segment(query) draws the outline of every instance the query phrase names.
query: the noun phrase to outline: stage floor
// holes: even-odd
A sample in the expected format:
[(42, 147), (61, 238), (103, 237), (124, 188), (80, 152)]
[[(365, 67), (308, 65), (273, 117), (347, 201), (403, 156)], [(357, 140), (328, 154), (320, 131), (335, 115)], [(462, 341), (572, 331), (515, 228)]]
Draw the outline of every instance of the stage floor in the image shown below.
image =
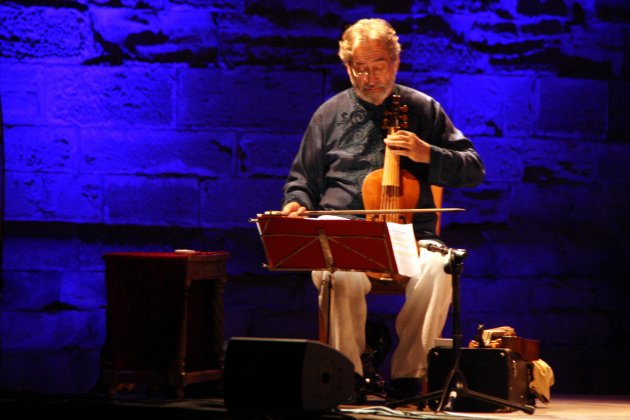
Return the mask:
[[(400, 407), (396, 410), (404, 412), (405, 417), (393, 417), (397, 418), (409, 418), (432, 419), (441, 418), (454, 419), (505, 419), (509, 420), (516, 419), (548, 420), (599, 419), (630, 419), (630, 396), (598, 396), (576, 395), (552, 395), (550, 403), (546, 405), (537, 400), (535, 414), (528, 414), (522, 411), (483, 413), (470, 413), (448, 412), (436, 413), (426, 409), (420, 412), (414, 411), (409, 407)], [(378, 419), (393, 418), (388, 416), (379, 416), (356, 413), (356, 407), (340, 406), (342, 412), (347, 413), (358, 419)], [(417, 415), (417, 417), (407, 417), (410, 415)], [(361, 407), (365, 409), (370, 407)]]
[(380, 400), (369, 401), (376, 405), (360, 406), (351, 406), (343, 405), (322, 413), (268, 413), (235, 415), (226, 411), (221, 398), (190, 398), (179, 400), (140, 397), (129, 395), (106, 399), (101, 397), (82, 396), (23, 395), (15, 394), (0, 396), (0, 411), (3, 419), (24, 418), (83, 418), (92, 420), (101, 419), (141, 419), (145, 418), (158, 419), (233, 419), (244, 420), (343, 419), (371, 420), (398, 419), (526, 419), (548, 420), (601, 419), (630, 419), (630, 396), (552, 395), (551, 402), (545, 405), (538, 401), (534, 414), (528, 414), (519, 410), (511, 412), (478, 413), (434, 412), (427, 409), (418, 412), (411, 407), (400, 407), (394, 410), (379, 406)]

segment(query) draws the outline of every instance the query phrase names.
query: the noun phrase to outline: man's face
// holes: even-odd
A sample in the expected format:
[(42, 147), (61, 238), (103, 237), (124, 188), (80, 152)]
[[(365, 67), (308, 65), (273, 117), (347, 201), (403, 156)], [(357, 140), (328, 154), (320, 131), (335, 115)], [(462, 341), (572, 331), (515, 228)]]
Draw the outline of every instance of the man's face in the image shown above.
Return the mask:
[(352, 62), (347, 64), (347, 70), (352, 84), (358, 96), (362, 99), (376, 105), (380, 105), (392, 92), (395, 81), (398, 68), (398, 61), (392, 61), (387, 50), (383, 44), (378, 41), (369, 40), (361, 43), (355, 48)]

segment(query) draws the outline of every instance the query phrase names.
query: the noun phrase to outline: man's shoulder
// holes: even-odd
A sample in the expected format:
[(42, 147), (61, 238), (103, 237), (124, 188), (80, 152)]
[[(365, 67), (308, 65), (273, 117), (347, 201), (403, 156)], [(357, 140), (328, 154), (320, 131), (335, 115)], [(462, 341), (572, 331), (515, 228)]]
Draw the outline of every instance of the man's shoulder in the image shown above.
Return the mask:
[(318, 108), (315, 113), (315, 115), (326, 115), (335, 114), (343, 110), (352, 106), (352, 96), (349, 88), (345, 90), (340, 92), (325, 100)]
[(338, 106), (342, 104), (349, 103), (351, 102), (352, 98), (351, 92), (352, 88), (348, 88), (335, 94), (324, 101), (321, 106), (322, 107)]
[(427, 103), (436, 102), (436, 101), (433, 97), (426, 93), (417, 89), (408, 86), (402, 85), (397, 85), (398, 90), (403, 98), (407, 98), (407, 101), (423, 103)]

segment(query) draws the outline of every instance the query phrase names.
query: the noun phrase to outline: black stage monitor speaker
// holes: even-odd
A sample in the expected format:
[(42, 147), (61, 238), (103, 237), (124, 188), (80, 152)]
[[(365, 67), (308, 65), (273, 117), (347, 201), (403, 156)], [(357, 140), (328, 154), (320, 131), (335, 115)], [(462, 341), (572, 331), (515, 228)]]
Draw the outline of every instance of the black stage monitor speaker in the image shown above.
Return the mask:
[[(530, 364), (522, 360), (519, 354), (508, 349), (499, 348), (495, 349), (490, 348), (482, 349), (462, 348), (459, 368), (466, 381), (468, 389), (515, 403), (520, 404), (535, 404), (529, 389), (530, 375)], [(438, 391), (444, 389), (444, 383), (453, 366), (453, 350), (449, 348), (434, 348), (429, 352), (428, 387), (430, 392)], [(489, 403), (470, 397), (456, 398), (452, 410), (463, 412), (479, 412), (512, 411), (512, 409)], [(433, 410), (439, 405), (439, 400), (429, 401), (429, 405)]]
[(228, 340), (225, 357), (224, 376), (225, 403), (228, 411), (249, 412), (295, 412), (328, 410), (348, 400), (353, 394), (354, 366), (348, 358), (336, 350), (320, 342), (302, 339), (255, 338), (235, 337)]

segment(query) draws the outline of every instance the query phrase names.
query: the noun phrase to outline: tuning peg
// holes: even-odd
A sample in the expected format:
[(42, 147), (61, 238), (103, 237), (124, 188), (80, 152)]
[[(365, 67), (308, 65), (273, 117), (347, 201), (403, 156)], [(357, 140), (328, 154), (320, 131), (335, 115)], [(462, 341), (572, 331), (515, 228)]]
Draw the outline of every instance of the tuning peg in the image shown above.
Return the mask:
[(399, 109), (401, 113), (407, 113), (408, 111), (408, 105), (404, 104), (405, 105), (401, 105)]

